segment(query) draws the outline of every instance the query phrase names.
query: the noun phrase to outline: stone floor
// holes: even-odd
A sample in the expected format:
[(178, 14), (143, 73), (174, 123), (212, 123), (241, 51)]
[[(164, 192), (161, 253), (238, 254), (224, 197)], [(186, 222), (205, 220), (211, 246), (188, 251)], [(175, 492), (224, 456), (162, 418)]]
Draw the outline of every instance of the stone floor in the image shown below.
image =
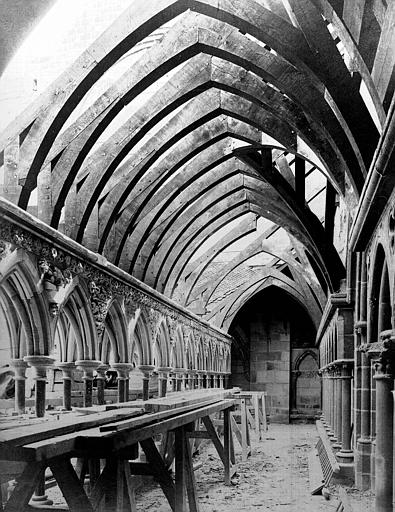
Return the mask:
[[(309, 489), (307, 454), (316, 441), (316, 425), (286, 425), (272, 424), (261, 442), (252, 439), (252, 454), (248, 461), (238, 465), (238, 471), (230, 488), (223, 484), (223, 467), (214, 449), (208, 445), (197, 458), (204, 464), (196, 472), (196, 476), (200, 508), (200, 512), (259, 511), (302, 512), (328, 512), (337, 510), (338, 500), (333, 495), (328, 502), (323, 496), (311, 496)], [(154, 483), (137, 494), (138, 512), (170, 512), (171, 510), (158, 487)], [(239, 446), (236, 445), (237, 460), (241, 460)]]

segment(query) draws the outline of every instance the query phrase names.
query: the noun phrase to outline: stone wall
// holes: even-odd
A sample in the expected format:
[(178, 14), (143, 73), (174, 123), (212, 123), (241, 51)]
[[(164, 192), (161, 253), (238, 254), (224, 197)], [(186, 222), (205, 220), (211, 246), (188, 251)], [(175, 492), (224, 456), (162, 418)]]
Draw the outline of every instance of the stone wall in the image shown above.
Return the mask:
[[(291, 411), (301, 417), (313, 417), (318, 413), (320, 406), (320, 385), (317, 373), (316, 349), (311, 347), (314, 341), (314, 332), (300, 307), (278, 292), (267, 294), (259, 294), (258, 298), (240, 312), (230, 331), (239, 344), (232, 350), (232, 384), (243, 389), (267, 391), (267, 403), (271, 421), (289, 423)], [(292, 372), (295, 366), (299, 366), (296, 381)]]

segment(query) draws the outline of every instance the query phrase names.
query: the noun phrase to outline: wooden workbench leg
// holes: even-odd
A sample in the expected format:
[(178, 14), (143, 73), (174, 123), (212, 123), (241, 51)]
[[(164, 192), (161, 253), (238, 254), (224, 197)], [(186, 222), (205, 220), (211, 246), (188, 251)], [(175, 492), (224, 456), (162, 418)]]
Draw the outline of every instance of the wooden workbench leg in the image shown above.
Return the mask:
[(89, 472), (89, 476), (90, 488), (89, 486), (90, 491), (92, 490), (100, 474), (100, 459), (89, 459), (88, 462)]
[(147, 459), (155, 473), (155, 476), (163, 491), (173, 511), (175, 510), (175, 487), (163, 460), (152, 438), (140, 442)]
[(243, 446), (242, 441), (242, 436), (241, 431), (238, 424), (235, 419), (234, 415), (232, 413), (231, 415), (231, 424), (234, 435), (235, 434), (238, 441), (241, 447)]
[(135, 492), (133, 487), (132, 478), (130, 470), (129, 461), (125, 460), (123, 462), (122, 460), (124, 470), (124, 474), (125, 478), (126, 488), (129, 500), (130, 506), (130, 512), (134, 512), (136, 509)]
[(262, 394), (262, 398), (261, 396), (262, 402), (262, 419), (264, 431), (266, 431), (268, 430), (266, 412), (266, 399), (265, 394)]
[(244, 462), (247, 461), (249, 445), (248, 440), (248, 431), (247, 412), (246, 403), (245, 399), (241, 399), (241, 424), (242, 446), (242, 459)]
[(45, 466), (38, 464), (35, 461), (27, 464), (22, 474), (17, 478), (17, 482), (15, 488), (4, 507), (4, 512), (21, 512), (25, 510), (37, 484), (38, 484), (40, 478), (45, 470)]
[(101, 505), (106, 493), (108, 489), (114, 486), (115, 484), (114, 474), (116, 473), (116, 461), (113, 457), (109, 459), (106, 459), (105, 465), (92, 490), (91, 491), (90, 498), (92, 506), (95, 511), (102, 509)]
[(186, 443), (187, 441), (185, 433), (184, 427), (180, 427), (175, 430), (175, 512), (186, 512), (185, 487), (185, 457)]
[(254, 408), (254, 412), (255, 430), (258, 437), (258, 440), (261, 440), (260, 416), (259, 413), (259, 402), (258, 395), (254, 394), (252, 398), (252, 400)]
[(236, 460), (235, 459), (235, 453), (234, 444), (233, 431), (234, 433), (232, 422), (236, 422), (235, 421), (232, 415), (230, 415), (230, 459), (232, 464), (235, 464)]
[(117, 459), (117, 477), (116, 490), (117, 488), (116, 497), (116, 508), (110, 507), (108, 508), (109, 512), (136, 512), (136, 506), (134, 492), (132, 483), (131, 479), (131, 475), (129, 463), (127, 460)]
[(52, 460), (49, 465), (55, 479), (69, 507), (70, 512), (94, 512), (93, 508), (86, 494), (82, 485), (79, 480), (77, 475), (74, 470), (70, 461), (66, 459), (62, 459), (60, 460)]
[(231, 476), (230, 473), (230, 439), (231, 435), (230, 426), (230, 409), (226, 409), (223, 411), (224, 419), (224, 444), (223, 446), (224, 458), (225, 485), (230, 485)]
[[(188, 497), (189, 511), (192, 512), (199, 512), (199, 508), (196, 488), (195, 473), (194, 475), (192, 455), (190, 444), (190, 440), (185, 436), (185, 457), (184, 464), (186, 479), (186, 488)], [(194, 430), (194, 423), (191, 430)]]

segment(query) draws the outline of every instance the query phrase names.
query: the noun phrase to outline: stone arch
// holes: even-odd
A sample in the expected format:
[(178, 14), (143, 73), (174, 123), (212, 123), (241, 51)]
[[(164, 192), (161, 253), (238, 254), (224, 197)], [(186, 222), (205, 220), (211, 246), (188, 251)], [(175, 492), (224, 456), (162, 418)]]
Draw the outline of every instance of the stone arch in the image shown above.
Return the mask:
[[(68, 325), (72, 328), (74, 335), (74, 339), (69, 337), (67, 343), (76, 343), (78, 360), (96, 360), (99, 354), (98, 334), (95, 322), (90, 305), (89, 293), (87, 289), (85, 281), (77, 277), (66, 287), (62, 301), (59, 305), (59, 316), (65, 315)], [(75, 352), (68, 346), (62, 348), (62, 360)], [(66, 359), (65, 361), (70, 362)]]
[(133, 333), (133, 339), (131, 349), (131, 356), (132, 362), (134, 352), (139, 356), (140, 360), (140, 364), (146, 365), (151, 364), (152, 360), (151, 339), (149, 329), (149, 320), (144, 310), (140, 308), (136, 313), (135, 317)]
[(291, 394), (290, 401), (291, 411), (293, 415), (302, 416), (306, 416), (312, 418), (317, 415), (321, 404), (321, 382), (318, 375), (319, 366), (317, 353), (312, 350), (307, 349), (301, 353), (293, 363), (291, 373)]
[(315, 360), (317, 364), (317, 369), (319, 362), (317, 353), (312, 350), (308, 349), (299, 355), (293, 363), (292, 366), (292, 370), (298, 371), (301, 364), (306, 357), (311, 356)]
[(192, 370), (192, 369), (196, 369), (196, 362), (195, 341), (195, 337), (192, 330), (190, 330), (186, 337), (185, 344), (185, 352), (186, 368)]
[[(3, 315), (6, 319), (6, 324), (9, 335), (9, 356), (19, 359), (27, 355), (48, 355), (52, 348), (52, 338), (48, 308), (48, 303), (40, 288), (40, 276), (38, 270), (27, 256), (18, 250), (9, 261), (1, 276), (1, 283), (0, 302), (3, 309)], [(5, 311), (11, 313), (6, 316)]]
[[(391, 295), (391, 288), (389, 285), (387, 258), (386, 252), (384, 247), (379, 241), (374, 247), (372, 252), (373, 256), (371, 260), (369, 275), (371, 276), (368, 285), (368, 306), (367, 311), (368, 313), (367, 338), (368, 343), (372, 343), (377, 342), (381, 328), (381, 319), (379, 315), (380, 309), (380, 295), (383, 290), (383, 284), (386, 288), (386, 292)], [(387, 326), (388, 330), (392, 326)], [(390, 303), (393, 303), (391, 299)]]
[[(113, 362), (129, 362), (128, 345), (126, 322), (126, 318), (124, 312), (118, 299), (113, 299), (110, 304), (108, 310), (104, 324), (104, 331), (101, 339), (106, 336), (109, 338), (113, 353)], [(100, 359), (104, 362), (104, 359)]]
[(165, 316), (160, 318), (159, 324), (156, 329), (156, 334), (154, 342), (154, 346), (153, 350), (154, 356), (154, 363), (156, 367), (168, 367), (170, 359), (169, 352), (170, 341), (169, 338), (169, 331)]
[(318, 319), (314, 312), (308, 309), (305, 303), (305, 297), (294, 287), (293, 283), (286, 279), (286, 276), (282, 277), (274, 275), (275, 276), (267, 276), (248, 283), (246, 288), (240, 290), (240, 291), (232, 302), (227, 304), (223, 311), (221, 311), (217, 318), (214, 319), (220, 328), (228, 328), (236, 314), (240, 309), (253, 295), (270, 286), (276, 286), (284, 290), (296, 300), (314, 321), (317, 326), (318, 324)]
[(171, 360), (170, 365), (175, 368), (184, 368), (186, 363), (185, 358), (185, 343), (183, 329), (181, 325), (176, 328), (175, 332), (173, 344), (172, 343)]

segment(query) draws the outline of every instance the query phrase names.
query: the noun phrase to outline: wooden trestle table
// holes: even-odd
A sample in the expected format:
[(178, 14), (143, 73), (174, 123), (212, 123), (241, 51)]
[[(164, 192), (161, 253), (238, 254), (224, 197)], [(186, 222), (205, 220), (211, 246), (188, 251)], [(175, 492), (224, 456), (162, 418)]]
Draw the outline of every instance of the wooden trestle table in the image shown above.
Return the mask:
[[(4, 512), (20, 512), (34, 509), (28, 502), (48, 466), (64, 497), (70, 512), (126, 512), (136, 509), (131, 475), (153, 475), (160, 485), (173, 511), (182, 512), (187, 511), (187, 502), (191, 512), (198, 512), (199, 506), (197, 498), (189, 438), (207, 438), (212, 440), (224, 465), (225, 483), (229, 484), (232, 475), (234, 458), (232, 435), (230, 424), (230, 413), (236, 401), (208, 395), (206, 400), (154, 413), (147, 413), (141, 408), (124, 408), (81, 417), (51, 422), (43, 424), (0, 431), (0, 461), (23, 461), (26, 469), (16, 478), (16, 486), (4, 506)], [(155, 442), (155, 436), (174, 432), (175, 475), (173, 479)], [(75, 456), (96, 463), (89, 466), (91, 490), (88, 495), (71, 461)], [(210, 416), (222, 412), (224, 440), (220, 441)], [(146, 462), (135, 461), (138, 455), (138, 442), (146, 455)], [(201, 418), (206, 430), (195, 430), (195, 424)], [(41, 512), (47, 512), (55, 509), (50, 507), (40, 507)]]

